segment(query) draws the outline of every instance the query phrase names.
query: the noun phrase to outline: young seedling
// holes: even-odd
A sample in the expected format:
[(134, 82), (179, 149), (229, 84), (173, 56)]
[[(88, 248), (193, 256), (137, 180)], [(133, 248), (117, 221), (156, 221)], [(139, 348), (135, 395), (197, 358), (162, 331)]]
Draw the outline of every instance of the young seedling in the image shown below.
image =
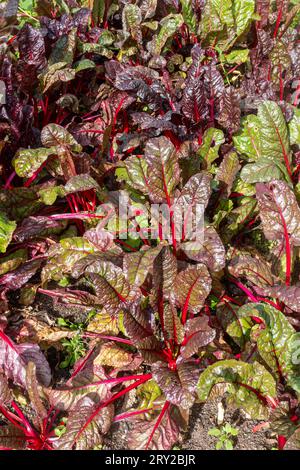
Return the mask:
[(216, 427), (211, 429), (208, 431), (208, 435), (211, 436), (218, 438), (218, 439), (215, 446), (216, 450), (233, 450), (235, 442), (235, 439), (238, 434), (239, 431), (228, 423), (226, 423), (226, 424), (219, 428)]

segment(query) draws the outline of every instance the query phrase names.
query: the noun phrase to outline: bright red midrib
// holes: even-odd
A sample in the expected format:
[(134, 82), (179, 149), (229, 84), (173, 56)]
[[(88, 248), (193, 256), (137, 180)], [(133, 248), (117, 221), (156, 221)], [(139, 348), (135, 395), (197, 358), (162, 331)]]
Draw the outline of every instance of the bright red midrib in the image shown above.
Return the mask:
[(184, 307), (182, 311), (182, 323), (184, 324), (186, 323), (188, 310), (190, 298), (191, 297), (192, 291), (194, 288), (199, 279), (199, 277), (197, 277), (195, 281), (194, 281), (189, 289), (185, 302)]
[(153, 437), (161, 422), (164, 416), (170, 405), (170, 401), (166, 401), (161, 411), (155, 424), (148, 440), (145, 449), (147, 450), (152, 441)]
[(273, 34), (273, 38), (276, 39), (280, 25), (283, 13), (283, 9), (284, 1), (282, 1), (278, 14), (276, 22), (275, 29)]
[[(72, 391), (77, 390), (82, 390), (101, 385), (111, 384), (115, 383), (116, 384), (128, 381), (137, 380), (144, 377), (143, 373), (138, 375), (126, 376), (115, 378), (101, 380), (87, 384), (71, 388)], [(64, 391), (69, 391), (67, 390), (61, 390)]]
[(282, 222), (284, 233), (285, 242), (286, 256), (286, 285), (288, 286), (290, 285), (291, 277), (291, 250), (289, 236), (286, 223), (282, 212), (281, 208), (277, 205), (280, 217)]
[(95, 411), (91, 414), (89, 418), (81, 428), (76, 435), (73, 441), (73, 445), (75, 445), (77, 441), (80, 436), (102, 409), (112, 403), (125, 394), (132, 390), (136, 388), (140, 385), (149, 380), (152, 378), (152, 374), (145, 374), (144, 377), (133, 384), (127, 387), (114, 395), (110, 399), (103, 403), (98, 406)]

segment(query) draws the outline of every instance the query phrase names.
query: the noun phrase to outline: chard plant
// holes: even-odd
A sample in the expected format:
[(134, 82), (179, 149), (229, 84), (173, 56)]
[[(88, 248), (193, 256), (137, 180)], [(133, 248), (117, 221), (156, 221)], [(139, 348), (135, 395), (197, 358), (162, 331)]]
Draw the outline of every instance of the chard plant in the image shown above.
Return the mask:
[[(116, 422), (127, 421), (129, 428), (126, 444), (131, 449), (171, 449), (183, 438), (194, 403), (225, 395), (228, 405), (243, 409), (253, 419), (268, 421), (278, 435), (279, 449), (299, 446), (300, 342), (300, 296), (299, 271), (300, 221), (299, 197), (300, 133), (299, 5), (297, 1), (223, 0), (174, 0), (101, 1), (54, 0), (26, 2), (2, 2), (0, 61), (0, 148), (1, 152), (0, 229), (0, 415), (0, 449), (63, 450), (99, 449)], [(23, 306), (36, 306), (36, 299), (52, 299), (54, 305), (79, 309), (86, 318), (78, 332), (66, 324), (48, 327), (35, 314), (16, 324), (10, 318), (16, 297)], [(60, 350), (64, 344), (69, 354), (65, 363), (69, 374), (63, 385), (56, 382), (56, 365), (50, 359), (50, 348)], [(194, 218), (201, 207), (201, 225), (191, 239), (188, 227), (191, 214)], [(183, 214), (179, 231), (176, 208)], [(164, 211), (157, 213), (152, 208), (163, 205)]]

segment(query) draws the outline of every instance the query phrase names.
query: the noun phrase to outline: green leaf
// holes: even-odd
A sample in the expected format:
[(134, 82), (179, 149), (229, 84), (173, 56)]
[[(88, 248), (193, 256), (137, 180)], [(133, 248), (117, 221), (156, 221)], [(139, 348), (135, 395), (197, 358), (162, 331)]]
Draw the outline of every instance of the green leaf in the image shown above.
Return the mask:
[(300, 333), (296, 334), (294, 329), (290, 324), (284, 314), (270, 305), (257, 303), (243, 305), (238, 312), (239, 318), (245, 318), (256, 317), (262, 319), (265, 325), (265, 329), (254, 330), (255, 337), (260, 355), (273, 372), (278, 373), (278, 364), (282, 374), (286, 377), (288, 384), (300, 394), (300, 384), (299, 375), (300, 367), (296, 357), (296, 345), (299, 349), (300, 339)]
[(250, 184), (262, 182), (270, 182), (274, 180), (279, 180), (285, 178), (285, 171), (281, 169), (279, 165), (275, 162), (268, 159), (260, 158), (258, 161), (252, 164), (245, 165), (242, 169), (240, 176), (242, 180), (246, 183)]
[(75, 69), (75, 73), (78, 73), (84, 70), (94, 68), (96, 67), (96, 63), (91, 60), (87, 59), (83, 59), (75, 63), (73, 67)]
[(184, 21), (185, 24), (189, 27), (189, 31), (195, 34), (196, 34), (197, 30), (197, 26), (198, 22), (195, 14), (193, 8), (193, 4), (192, 0), (180, 0), (180, 1), (182, 8), (182, 14)]
[(23, 249), (20, 249), (5, 257), (1, 259), (0, 268), (0, 274), (1, 276), (15, 269), (27, 260), (27, 250)]
[(7, 248), (9, 244), (12, 239), (13, 234), (17, 226), (16, 222), (14, 221), (10, 221), (7, 217), (5, 213), (1, 212), (0, 213), (0, 251), (1, 253), (5, 253)]
[[(269, 399), (274, 399), (276, 396), (276, 382), (270, 373), (260, 364), (256, 362), (250, 364), (235, 360), (224, 360), (207, 367), (201, 375), (197, 387), (199, 400), (203, 402), (207, 400), (214, 386), (218, 384), (223, 384), (229, 396), (227, 400), (235, 405), (244, 409), (254, 419), (264, 419), (267, 415), (267, 410), (264, 405), (264, 400)], [(221, 393), (224, 394), (224, 387)]]
[(289, 127), (290, 143), (293, 145), (297, 145), (299, 148), (300, 144), (300, 110), (296, 108), (294, 108), (294, 115), (290, 122), (289, 123)]
[(126, 181), (127, 184), (134, 189), (139, 191), (144, 194), (148, 194), (148, 185), (147, 172), (148, 166), (145, 158), (133, 155), (128, 157), (125, 161), (120, 163), (116, 171), (116, 175), (119, 181)]
[(255, 115), (248, 115), (242, 119), (242, 124), (241, 129), (233, 138), (234, 144), (237, 151), (242, 155), (247, 156), (250, 160), (254, 161), (262, 157), (261, 144), (261, 138), (260, 134), (261, 130), (261, 122), (259, 118)]
[(206, 163), (208, 169), (211, 167), (211, 163), (218, 158), (218, 154), (220, 147), (225, 141), (224, 135), (223, 131), (214, 128), (210, 128), (205, 131), (203, 138), (203, 142), (199, 150), (199, 154)]
[(30, 178), (40, 167), (48, 158), (51, 155), (56, 155), (57, 151), (56, 147), (53, 146), (49, 148), (27, 149), (19, 150), (13, 160), (13, 165), (18, 176), (26, 178)]
[(233, 13), (235, 25), (236, 34), (239, 36), (246, 31), (248, 27), (249, 27), (255, 12), (256, 4), (255, 0), (233, 0)]
[(76, 47), (77, 28), (73, 28), (67, 35), (64, 35), (58, 39), (53, 48), (50, 56), (48, 62), (48, 64), (50, 67), (55, 64), (64, 62), (67, 65), (71, 65), (73, 61)]
[(232, 7), (232, 0), (207, 0), (203, 10), (200, 25), (200, 30), (201, 36), (205, 38), (209, 34), (213, 32), (222, 31), (225, 26), (233, 28), (234, 22)]
[(224, 445), (226, 450), (233, 450), (233, 445), (231, 441), (229, 440), (225, 440)]
[(182, 25), (184, 21), (181, 14), (170, 14), (163, 18), (160, 22), (161, 28), (158, 34), (153, 37), (152, 41), (149, 42), (147, 46), (148, 50), (154, 55), (160, 55), (161, 51), (164, 46), (166, 42)]
[(122, 18), (123, 30), (125, 33), (130, 33), (133, 39), (137, 41), (138, 43), (142, 43), (142, 35), (140, 25), (142, 21), (142, 16), (140, 8), (137, 5), (128, 3), (129, 4), (125, 4), (122, 14)]
[(221, 435), (221, 431), (217, 428), (214, 428), (208, 431), (208, 435), (212, 436), (217, 437)]
[(86, 239), (79, 237), (69, 238), (63, 239), (57, 244), (52, 246), (48, 253), (49, 259), (42, 272), (42, 281), (44, 282), (51, 279), (58, 281), (60, 280), (63, 274), (67, 273), (71, 274), (74, 264), (82, 258), (96, 251), (94, 246)]
[(104, 15), (106, 2), (104, 1), (106, 0), (93, 0), (92, 14), (92, 18), (94, 22), (95, 25), (98, 25), (102, 23)]
[(272, 101), (265, 101), (258, 106), (258, 117), (261, 123), (260, 133), (261, 135), (261, 153), (263, 157), (279, 163), (280, 162), (288, 166), (291, 162), (290, 146), (287, 125), (281, 109), (277, 103)]
[(233, 50), (233, 51), (229, 53), (224, 55), (225, 62), (228, 64), (241, 64), (247, 62), (249, 58), (249, 49), (236, 49), (238, 50)]

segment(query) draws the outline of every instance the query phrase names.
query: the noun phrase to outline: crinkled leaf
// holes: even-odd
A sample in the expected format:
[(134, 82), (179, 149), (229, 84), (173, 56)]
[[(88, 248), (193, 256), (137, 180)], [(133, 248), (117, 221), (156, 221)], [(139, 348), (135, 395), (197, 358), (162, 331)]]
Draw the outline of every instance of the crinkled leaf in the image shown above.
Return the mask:
[(167, 364), (160, 362), (153, 365), (152, 368), (153, 377), (166, 396), (167, 400), (176, 405), (180, 405), (183, 409), (189, 409), (193, 404), (195, 400), (195, 392), (196, 386), (199, 376), (199, 367), (192, 361), (183, 361), (178, 363), (175, 370), (170, 369)]
[(182, 103), (182, 111), (185, 117), (191, 120), (195, 124), (206, 118), (208, 111), (208, 106), (203, 79), (203, 72), (204, 70), (202, 65), (203, 55), (203, 51), (199, 45), (195, 45), (192, 51), (192, 57), (193, 61), (188, 73), (186, 84), (183, 94)]
[(124, 257), (124, 272), (129, 283), (133, 285), (141, 286), (144, 282), (149, 272), (152, 270), (154, 261), (159, 254), (162, 248), (162, 244), (157, 246), (158, 247), (146, 249), (142, 251), (131, 253), (126, 253)]
[(300, 244), (300, 210), (294, 193), (284, 181), (275, 180), (268, 184), (258, 183), (256, 186), (256, 195), (258, 202), (260, 216), (264, 233), (268, 240), (284, 240), (288, 234), (290, 242), (297, 246)]
[(99, 303), (112, 315), (116, 315), (121, 311), (122, 305), (129, 297), (130, 287), (122, 270), (110, 262), (103, 261), (99, 267), (96, 274), (88, 271), (85, 276), (94, 289), (96, 294), (99, 299)]
[(290, 324), (282, 312), (267, 304), (261, 304), (246, 304), (239, 309), (238, 314), (239, 318), (248, 317), (254, 317), (262, 319), (265, 325), (265, 329), (257, 331), (255, 331), (255, 340), (256, 338), (259, 353), (263, 359), (274, 372), (278, 372), (278, 368), (280, 368), (280, 372), (285, 376), (289, 384), (299, 392), (300, 388), (299, 373), (299, 364), (296, 349), (300, 342), (300, 335), (295, 333), (294, 329)]
[[(12, 400), (12, 394), (7, 382), (7, 380), (4, 374), (0, 373), (0, 404), (1, 406), (10, 404)], [(0, 444), (1, 442), (1, 436), (0, 438)]]
[(204, 305), (205, 300), (209, 294), (211, 289), (211, 278), (205, 264), (199, 264), (194, 266), (190, 266), (186, 269), (178, 273), (175, 280), (175, 284), (173, 293), (177, 305), (182, 309), (194, 313), (198, 313)]
[(68, 419), (65, 433), (59, 441), (59, 450), (72, 450), (75, 445), (76, 450), (85, 450), (92, 449), (96, 446), (102, 443), (103, 435), (107, 433), (112, 423), (114, 410), (113, 405), (109, 405), (103, 408), (97, 413), (98, 404), (94, 402), (91, 398), (87, 396), (81, 399), (73, 410)]
[(238, 95), (236, 91), (233, 87), (227, 87), (220, 101), (220, 111), (218, 121), (221, 126), (226, 129), (231, 133), (237, 132), (240, 126), (240, 119), (241, 115), (240, 102)]
[(246, 253), (241, 252), (241, 253), (234, 257), (231, 261), (228, 268), (230, 274), (237, 278), (241, 277), (245, 278), (252, 283), (260, 287), (272, 286), (274, 282), (273, 277), (270, 266), (267, 263), (262, 257), (256, 256), (252, 256)]
[(185, 340), (184, 345), (181, 349), (181, 356), (186, 359), (197, 353), (199, 349), (204, 347), (214, 340), (216, 334), (215, 330), (211, 328), (208, 324), (208, 319), (205, 317), (199, 317), (188, 320), (185, 326)]
[(177, 309), (171, 304), (166, 303), (164, 306), (163, 323), (164, 327), (164, 331), (166, 335), (166, 339), (175, 341), (176, 344), (181, 344), (184, 338), (184, 329), (180, 319), (177, 313)]
[(238, 133), (233, 136), (233, 139), (236, 150), (242, 155), (246, 155), (249, 160), (254, 161), (260, 159), (262, 156), (261, 145), (261, 122), (259, 118), (255, 115), (248, 115), (242, 119), (241, 128)]
[(55, 146), (49, 148), (27, 149), (19, 150), (13, 160), (13, 164), (16, 172), (20, 177), (28, 178), (32, 176), (48, 158), (50, 155), (54, 155), (58, 152)]
[(70, 133), (63, 127), (59, 125), (55, 124), (49, 124), (43, 128), (41, 135), (42, 144), (46, 147), (50, 148), (54, 146), (61, 146), (64, 148), (69, 148), (75, 152), (81, 152), (82, 148), (81, 147)]
[(226, 384), (226, 389), (230, 396), (228, 400), (234, 403), (237, 407), (241, 407), (255, 419), (262, 419), (267, 416), (267, 410), (264, 405), (269, 398), (274, 399), (276, 396), (276, 383), (272, 376), (263, 366), (256, 362), (250, 364), (235, 360), (224, 360), (216, 363), (208, 367), (201, 375), (197, 386), (198, 390), (198, 396), (200, 401), (206, 401), (215, 385), (222, 383)]
[(153, 37), (152, 41), (149, 42), (147, 47), (150, 52), (154, 55), (160, 55), (161, 51), (164, 46), (166, 42), (180, 27), (183, 23), (183, 18), (181, 14), (170, 14), (162, 19), (160, 23), (161, 27), (159, 33)]
[(191, 260), (199, 262), (204, 264), (212, 271), (219, 271), (224, 268), (225, 264), (225, 257), (226, 253), (225, 248), (218, 234), (214, 228), (210, 226), (204, 228), (204, 238), (203, 243), (191, 242), (184, 243), (180, 246), (186, 254)]
[(161, 137), (148, 140), (145, 150), (145, 160), (148, 166), (147, 169), (148, 189), (151, 199), (155, 203), (169, 202), (173, 195), (175, 188), (179, 182), (180, 172), (175, 148), (171, 142), (165, 137)]
[(261, 123), (260, 131), (261, 135), (261, 152), (263, 157), (274, 161), (283, 162), (286, 166), (290, 165), (291, 161), (290, 146), (287, 125), (283, 114), (278, 104), (273, 101), (265, 101), (258, 106), (258, 117)]
[(239, 160), (235, 152), (230, 152), (225, 155), (218, 169), (217, 173), (216, 178), (220, 183), (222, 193), (222, 197), (228, 198), (230, 196), (233, 184), (237, 174), (241, 167), (239, 163)]

